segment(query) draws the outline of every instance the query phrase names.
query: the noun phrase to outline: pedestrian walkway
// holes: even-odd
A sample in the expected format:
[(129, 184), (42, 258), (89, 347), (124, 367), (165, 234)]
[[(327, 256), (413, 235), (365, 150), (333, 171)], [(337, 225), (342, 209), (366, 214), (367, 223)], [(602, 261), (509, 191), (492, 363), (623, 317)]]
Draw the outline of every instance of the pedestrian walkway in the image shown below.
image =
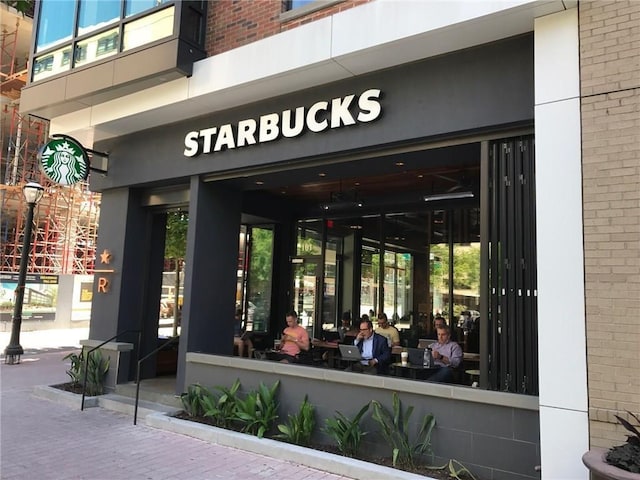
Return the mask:
[(82, 411), (30, 395), (34, 386), (68, 382), (63, 350), (31, 351), (36, 344), (48, 348), (62, 347), (59, 343), (75, 343), (65, 334), (62, 342), (53, 340), (58, 335), (50, 331), (42, 332), (45, 337), (24, 335), (20, 340), (26, 352), (19, 365), (0, 365), (0, 380), (2, 388), (0, 395), (0, 477), (4, 480), (35, 478), (42, 480), (154, 480), (177, 479), (184, 480), (215, 479), (236, 480), (276, 478), (280, 480), (306, 479), (311, 480), (336, 480), (349, 478), (316, 470), (295, 463), (295, 459), (285, 461), (209, 443), (190, 437), (153, 428), (140, 424), (133, 426), (130, 416), (100, 408), (90, 408)]

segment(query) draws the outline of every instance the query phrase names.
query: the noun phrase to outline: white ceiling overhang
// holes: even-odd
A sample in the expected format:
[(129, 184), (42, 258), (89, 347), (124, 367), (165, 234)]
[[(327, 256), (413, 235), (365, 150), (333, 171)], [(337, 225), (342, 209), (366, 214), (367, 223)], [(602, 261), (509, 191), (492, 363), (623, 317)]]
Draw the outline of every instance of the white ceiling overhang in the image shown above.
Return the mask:
[(94, 142), (166, 124), (359, 75), (533, 31), (534, 19), (577, 6), (575, 1), (541, 0), (499, 1), (477, 0), (455, 1), (376, 0), (204, 60), (194, 63), (193, 75), (51, 119), (51, 132), (72, 135), (89, 148)]

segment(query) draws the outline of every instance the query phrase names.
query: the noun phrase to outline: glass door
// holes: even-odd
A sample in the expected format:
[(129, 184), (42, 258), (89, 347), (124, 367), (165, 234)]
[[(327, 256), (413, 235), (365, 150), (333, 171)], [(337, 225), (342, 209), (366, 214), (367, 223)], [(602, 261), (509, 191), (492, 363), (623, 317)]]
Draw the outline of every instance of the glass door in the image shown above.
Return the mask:
[(293, 283), (293, 308), (298, 313), (298, 317), (301, 325), (312, 335), (315, 323), (319, 310), (319, 295), (321, 280), (321, 257), (298, 257), (292, 259)]

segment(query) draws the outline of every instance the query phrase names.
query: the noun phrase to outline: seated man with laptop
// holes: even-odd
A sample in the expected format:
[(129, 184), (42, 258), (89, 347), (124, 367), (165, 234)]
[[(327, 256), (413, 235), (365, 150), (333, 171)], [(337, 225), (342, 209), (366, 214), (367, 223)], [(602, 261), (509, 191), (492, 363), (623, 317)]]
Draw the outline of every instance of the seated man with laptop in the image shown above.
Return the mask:
[(382, 374), (387, 373), (389, 365), (391, 362), (391, 350), (385, 337), (381, 335), (374, 333), (371, 320), (361, 321), (359, 332), (354, 342), (360, 355), (360, 358), (347, 358), (347, 348), (343, 352), (343, 347), (349, 346), (341, 345), (340, 347), (343, 358), (355, 360), (353, 364), (346, 370), (371, 374)]
[(458, 368), (463, 359), (463, 352), (461, 347), (455, 342), (450, 340), (451, 336), (451, 328), (447, 325), (437, 327), (438, 342), (431, 345), (431, 348), (435, 366), (439, 367), (435, 373), (430, 376), (427, 380), (436, 382), (451, 383), (454, 379), (454, 369)]

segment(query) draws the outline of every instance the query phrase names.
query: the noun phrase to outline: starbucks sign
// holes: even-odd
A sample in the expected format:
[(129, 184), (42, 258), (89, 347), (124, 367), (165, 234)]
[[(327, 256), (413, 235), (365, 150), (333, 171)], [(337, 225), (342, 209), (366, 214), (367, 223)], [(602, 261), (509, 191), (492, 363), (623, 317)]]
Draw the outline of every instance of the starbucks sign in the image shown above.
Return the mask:
[(89, 169), (89, 161), (88, 156), (84, 148), (76, 141), (68, 136), (58, 135), (42, 147), (38, 154), (41, 169), (50, 180), (61, 185), (72, 185), (87, 178)]

